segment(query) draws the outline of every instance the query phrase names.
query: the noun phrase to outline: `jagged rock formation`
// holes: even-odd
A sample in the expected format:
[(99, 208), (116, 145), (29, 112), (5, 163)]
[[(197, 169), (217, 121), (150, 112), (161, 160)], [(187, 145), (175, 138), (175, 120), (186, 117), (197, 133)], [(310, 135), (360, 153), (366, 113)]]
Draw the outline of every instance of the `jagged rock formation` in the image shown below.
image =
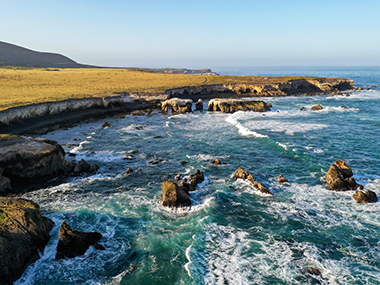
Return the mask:
[(172, 181), (164, 181), (162, 185), (162, 191), (161, 204), (166, 207), (192, 206), (191, 205), (191, 201), (188, 192), (184, 188), (186, 187), (181, 186), (180, 188), (177, 183)]
[(192, 105), (193, 101), (191, 99), (187, 99), (171, 98), (173, 99), (166, 100), (163, 102), (162, 103), (162, 111), (167, 112), (170, 110), (168, 109), (172, 109), (173, 112), (178, 113), (182, 113), (191, 112), (192, 110)]
[(84, 254), (92, 244), (96, 249), (102, 250), (106, 249), (98, 243), (102, 237), (102, 234), (95, 232), (81, 232), (76, 230), (72, 230), (70, 226), (64, 221), (63, 221), (60, 227), (59, 232), (59, 241), (57, 247), (56, 259), (71, 258)]
[(358, 203), (374, 203), (378, 201), (378, 199), (376, 193), (372, 191), (368, 190), (367, 189), (365, 193), (359, 190), (357, 190), (353, 195), (353, 197), (356, 201)]
[(357, 188), (362, 188), (363, 186), (356, 183), (355, 179), (352, 177), (353, 173), (351, 169), (346, 163), (347, 162), (343, 161), (337, 160), (339, 161), (335, 161), (335, 163), (331, 165), (329, 170), (326, 176), (325, 180), (331, 190), (337, 191), (341, 191), (354, 190)]
[(262, 101), (252, 101), (237, 99), (223, 99), (217, 98), (219, 99), (213, 99), (209, 101), (208, 108), (209, 111), (221, 111), (225, 113), (232, 113), (240, 110), (245, 111), (265, 112), (269, 110), (273, 106), (270, 104), (268, 104)]
[[(204, 182), (204, 174), (197, 169), (195, 173), (190, 175), (190, 182), (187, 182), (186, 177), (178, 186), (178, 183), (173, 181), (164, 181), (162, 185), (162, 189), (161, 204), (166, 207), (170, 207), (172, 208), (176, 207), (191, 206), (190, 192), (195, 190), (198, 183)], [(181, 177), (177, 175), (178, 179), (176, 178), (178, 181)]]
[(235, 181), (240, 178), (241, 179), (248, 181), (253, 185), (253, 187), (260, 191), (261, 193), (266, 194), (273, 195), (267, 188), (253, 178), (253, 176), (249, 173), (241, 168), (239, 168), (235, 171), (234, 176)]
[(49, 219), (42, 216), (39, 205), (29, 200), (18, 198), (0, 197), (0, 284), (11, 284), (20, 277), (28, 265), (35, 261), (39, 258), (39, 252), (43, 251), (50, 238), (50, 232), (55, 224)]

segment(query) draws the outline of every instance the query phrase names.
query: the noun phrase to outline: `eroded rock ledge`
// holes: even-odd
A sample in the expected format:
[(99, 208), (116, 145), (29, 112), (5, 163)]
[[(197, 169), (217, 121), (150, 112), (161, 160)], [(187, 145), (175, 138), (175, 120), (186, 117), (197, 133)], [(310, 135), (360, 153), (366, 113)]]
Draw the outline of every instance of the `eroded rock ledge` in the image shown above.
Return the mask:
[(25, 184), (27, 184), (33, 181), (43, 181), (55, 177), (66, 169), (68, 165), (65, 159), (65, 153), (62, 147), (57, 142), (46, 139), (35, 139), (21, 136), (5, 135), (0, 135), (0, 194), (15, 192), (14, 186)]
[(209, 101), (208, 108), (209, 111), (221, 111), (225, 113), (232, 113), (241, 110), (241, 111), (245, 111), (264, 112), (269, 111), (272, 106), (272, 104), (268, 104), (262, 101), (254, 101), (234, 99), (223, 99), (217, 98), (219, 99), (213, 99)]
[(55, 141), (47, 139), (33, 138), (22, 136), (0, 134), (0, 195), (4, 195), (23, 192), (29, 190), (30, 186), (40, 184), (57, 177), (61, 175), (79, 175), (85, 172), (95, 172), (100, 168), (96, 164), (92, 165), (83, 160), (76, 164), (72, 162), (67, 162), (65, 158), (65, 152), (61, 146)]

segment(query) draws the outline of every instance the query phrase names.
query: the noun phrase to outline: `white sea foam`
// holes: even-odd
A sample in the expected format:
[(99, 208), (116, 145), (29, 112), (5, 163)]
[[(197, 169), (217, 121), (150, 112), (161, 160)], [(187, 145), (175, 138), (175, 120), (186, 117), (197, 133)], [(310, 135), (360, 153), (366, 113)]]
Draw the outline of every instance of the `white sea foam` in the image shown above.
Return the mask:
[(79, 146), (75, 147), (70, 150), (70, 153), (74, 153), (78, 152), (84, 148), (82, 147), (86, 144), (90, 143), (90, 141), (86, 141), (88, 140), (84, 141), (83, 140), (80, 144), (79, 142)]
[(95, 153), (81, 152), (75, 152), (71, 151), (72, 153), (76, 153), (75, 157), (77, 161), (81, 161), (79, 160), (83, 159), (87, 160), (91, 162), (103, 162), (108, 163), (117, 161), (121, 161), (125, 158), (120, 154), (119, 153), (107, 152), (99, 152)]
[(322, 129), (328, 126), (324, 124), (318, 124), (298, 122), (288, 122), (281, 120), (267, 120), (263, 121), (255, 120), (253, 121), (247, 121), (244, 125), (247, 129), (252, 130), (264, 130), (272, 132), (283, 132), (288, 135), (294, 135), (294, 133), (304, 133), (309, 131)]
[(277, 142), (276, 141), (277, 144), (286, 150), (288, 150), (288, 148), (285, 144)]
[(263, 135), (245, 127), (236, 120), (240, 117), (242, 117), (242, 111), (237, 111), (239, 112), (234, 113), (226, 118), (225, 121), (237, 127), (238, 130), (240, 134), (241, 134), (244, 136), (251, 136), (259, 138), (268, 138), (268, 136), (264, 135)]
[(293, 111), (291, 112), (271, 112), (267, 114), (268, 118), (264, 119), (258, 118), (258, 115), (253, 115), (249, 112), (245, 113), (241, 111), (238, 112), (234, 113), (226, 118), (226, 121), (235, 126), (236, 126), (241, 134), (246, 136), (265, 137), (269, 137), (266, 135), (264, 135), (257, 132), (259, 130), (263, 130), (273, 132), (283, 132), (288, 135), (294, 135), (294, 133), (304, 133), (309, 131), (322, 129), (328, 126), (324, 124), (317, 124), (301, 122), (289, 122), (284, 119), (289, 118), (296, 116), (298, 117), (301, 116)]
[(201, 201), (197, 201), (191, 198), (190, 197), (192, 204), (191, 206), (175, 207), (163, 207), (160, 203), (159, 210), (172, 214), (187, 214), (199, 212), (209, 207), (213, 204), (214, 198), (215, 197), (207, 197)]
[(191, 245), (187, 248), (186, 249), (185, 254), (188, 261), (184, 266), (184, 267), (187, 272), (190, 278), (191, 277), (192, 277), (191, 273), (189, 269), (189, 267), (192, 263), (190, 256), (190, 253), (192, 245)]

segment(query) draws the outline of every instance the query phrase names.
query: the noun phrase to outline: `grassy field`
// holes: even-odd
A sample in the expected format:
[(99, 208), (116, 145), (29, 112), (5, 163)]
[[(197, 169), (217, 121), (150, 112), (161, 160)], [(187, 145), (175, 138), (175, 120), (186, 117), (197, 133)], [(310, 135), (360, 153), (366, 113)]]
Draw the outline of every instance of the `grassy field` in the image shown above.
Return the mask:
[(66, 69), (28, 68), (8, 68), (4, 67), (0, 69), (0, 111), (12, 107), (50, 101), (59, 101), (72, 98), (82, 98), (108, 96), (116, 95), (113, 92), (134, 92), (161, 93), (168, 89), (177, 87), (188, 86), (196, 86), (204, 84), (234, 84), (238, 83), (257, 84), (265, 84), (281, 82), (299, 78), (300, 77), (283, 77), (273, 78), (253, 76), (231, 76), (199, 75), (171, 74), (166, 74), (143, 71), (138, 71), (130, 69), (106, 69), (100, 68)]

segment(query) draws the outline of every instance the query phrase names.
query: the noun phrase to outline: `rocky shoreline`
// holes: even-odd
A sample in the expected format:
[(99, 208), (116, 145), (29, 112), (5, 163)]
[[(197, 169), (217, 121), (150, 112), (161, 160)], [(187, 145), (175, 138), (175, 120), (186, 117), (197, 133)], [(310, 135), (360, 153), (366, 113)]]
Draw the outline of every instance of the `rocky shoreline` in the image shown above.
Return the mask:
[(274, 97), (299, 95), (310, 96), (319, 94), (336, 93), (341, 91), (353, 89), (354, 84), (353, 80), (340, 78), (319, 78), (317, 79), (300, 79), (290, 80), (285, 83), (259, 84), (225, 84), (194, 86), (187, 86), (179, 88), (168, 89), (165, 93), (133, 93), (123, 92), (117, 93), (113, 96), (78, 99), (72, 99), (56, 102), (49, 102), (11, 108), (0, 112), (0, 133), (23, 134), (41, 134), (56, 129), (71, 126), (84, 120), (103, 118), (114, 114), (136, 110), (149, 109), (160, 109), (163, 101), (173, 98), (192, 100), (194, 103), (200, 99), (229, 98), (254, 97)]
[[(75, 165), (66, 161), (64, 149), (56, 142), (46, 139), (34, 139), (14, 134), (36, 134), (71, 125), (84, 120), (100, 118), (123, 112), (150, 108), (155, 109), (166, 106), (164, 100), (172, 99), (171, 106), (178, 106), (178, 112), (189, 112), (194, 101), (201, 99), (198, 103), (202, 103), (202, 99), (229, 98), (210, 101), (208, 110), (227, 112), (234, 112), (238, 110), (264, 112), (272, 106), (261, 101), (239, 100), (235, 98), (301, 95), (312, 95), (351, 89), (353, 88), (353, 81), (345, 79), (336, 79), (335, 81), (319, 80), (295, 80), (284, 84), (260, 86), (240, 85), (219, 85), (195, 87), (186, 87), (168, 90), (165, 94), (134, 94), (124, 93), (114, 97), (94, 98), (45, 103), (9, 109), (0, 113), (0, 133), (12, 133), (0, 135), (0, 196), (21, 193), (25, 190), (24, 186), (50, 179), (62, 175), (69, 175), (86, 171), (96, 171), (96, 166), (90, 166), (84, 160)], [(42, 216), (38, 205), (31, 201), (7, 196), (0, 205), (0, 249), (2, 255), (8, 252), (10, 257), (19, 262), (3, 260), (1, 277), (8, 276), (1, 284), (10, 284), (20, 276), (27, 266), (38, 258), (38, 250), (42, 251), (49, 240), (49, 233), (53, 227), (52, 221)], [(59, 246), (56, 258), (74, 257), (84, 253), (91, 244), (98, 249), (104, 249), (98, 243), (102, 237), (100, 233), (85, 233), (73, 230), (63, 221), (60, 231)], [(190, 176), (190, 182), (185, 179), (180, 183), (168, 180), (163, 182), (161, 204), (165, 207), (174, 208), (191, 206), (190, 194), (204, 179), (204, 174), (198, 170)], [(25, 217), (20, 223), (20, 229), (13, 229), (14, 222), (12, 214), (13, 208), (20, 208), (18, 216), (29, 217), (29, 212), (33, 211), (34, 223), (44, 229), (35, 233), (26, 228), (29, 224)], [(28, 243), (21, 246), (32, 254), (10, 253), (13, 246), (9, 237), (13, 232), (27, 232), (29, 236), (25, 237), (21, 236), (21, 243), (28, 239)], [(251, 174), (239, 167), (233, 178), (247, 180), (255, 188), (265, 194), (274, 195), (264, 186), (255, 180)], [(359, 203), (376, 202), (373, 193), (354, 193)], [(63, 244), (73, 247), (79, 245), (81, 249), (64, 249)], [(183, 106), (177, 102), (183, 102)], [(216, 165), (222, 164), (211, 162)]]

